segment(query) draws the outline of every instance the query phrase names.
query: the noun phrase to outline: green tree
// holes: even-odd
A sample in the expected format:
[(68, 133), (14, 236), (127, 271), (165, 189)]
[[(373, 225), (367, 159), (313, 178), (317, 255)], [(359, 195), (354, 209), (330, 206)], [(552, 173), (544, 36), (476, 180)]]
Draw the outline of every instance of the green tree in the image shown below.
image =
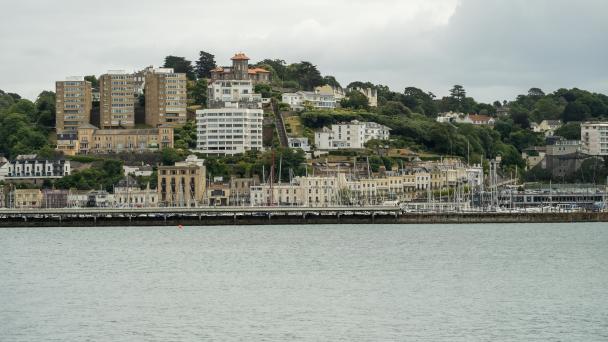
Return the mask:
[(183, 57), (173, 56), (172, 55), (165, 57), (165, 58), (163, 67), (168, 68), (173, 68), (176, 73), (185, 73), (189, 80), (195, 80), (196, 76), (191, 62)]
[(94, 89), (98, 89), (99, 87), (99, 81), (95, 75), (87, 75), (89, 76), (85, 76), (84, 79), (85, 81), (89, 81), (91, 83), (91, 87)]
[(187, 151), (183, 151), (181, 152), (176, 149), (172, 148), (166, 148), (162, 150), (161, 155), (162, 153), (161, 161), (163, 165), (167, 165), (170, 166), (175, 164), (176, 162), (185, 160), (185, 157), (188, 152)]
[(287, 74), (291, 80), (295, 80), (299, 83), (300, 87), (305, 90), (313, 90), (317, 86), (324, 85), (324, 80), (316, 66), (309, 62), (303, 61), (301, 62), (292, 64), (287, 67)]
[(188, 99), (192, 104), (203, 106), (207, 106), (207, 88), (208, 90), (207, 79), (201, 78), (195, 81), (189, 81), (187, 85), (187, 89)]
[(325, 84), (329, 85), (335, 89), (339, 89), (342, 88), (340, 84), (336, 79), (334, 76), (331, 76), (327, 75), (329, 76), (324, 76), (323, 81)]
[(450, 89), (450, 97), (454, 99), (458, 102), (462, 102), (466, 97), (466, 91), (462, 85), (454, 85), (452, 89)]
[(528, 96), (535, 97), (544, 97), (545, 95), (545, 93), (539, 88), (530, 88), (528, 92)]
[(13, 97), (1, 90), (0, 91), (0, 111), (1, 111), (10, 107), (15, 101)]
[(55, 106), (55, 93), (51, 91), (42, 91), (38, 96), (35, 102), (35, 105), (37, 113), (35, 120), (36, 124), (50, 130), (55, 124), (56, 109)]
[(196, 62), (196, 74), (198, 78), (210, 78), (211, 76), (210, 71), (216, 67), (215, 57), (213, 54), (203, 51), (199, 51), (199, 58)]
[(536, 122), (540, 122), (543, 120), (555, 120), (560, 119), (562, 113), (563, 113), (565, 105), (559, 102), (559, 100), (552, 97), (543, 97), (537, 101), (534, 105), (534, 109), (531, 114), (531, 118)]
[(268, 84), (256, 84), (254, 88), (254, 92), (257, 93), (261, 94), (263, 98), (269, 98), (273, 97), (272, 87)]
[(270, 66), (275, 73), (271, 72), (271, 76), (274, 78), (273, 81), (280, 82), (288, 80), (288, 73), (287, 66), (285, 61), (280, 59), (265, 59), (255, 65), (261, 67), (265, 65)]
[(590, 110), (588, 106), (578, 101), (574, 101), (567, 104), (564, 110), (563, 115), (563, 122), (578, 121), (584, 121), (590, 117)]
[(341, 100), (341, 106), (344, 108), (360, 109), (369, 110), (369, 100), (364, 94), (356, 90), (348, 92), (346, 98)]
[(581, 138), (581, 127), (580, 123), (574, 122), (570, 122), (565, 124), (559, 128), (555, 131), (555, 135), (560, 136), (566, 139), (571, 140), (580, 140)]
[[(174, 145), (176, 149), (180, 149), (187, 150), (196, 148), (197, 138), (196, 125), (193, 120), (189, 120), (180, 128), (175, 128), (174, 141)], [(168, 157), (169, 162), (174, 163), (176, 159), (172, 156)], [(173, 155), (173, 151), (169, 151), (167, 155)], [(179, 156), (176, 158), (179, 159)]]
[(112, 191), (115, 184), (119, 182), (124, 177), (123, 162), (118, 160), (106, 160), (99, 162), (94, 162), (91, 168), (80, 171), (74, 171), (71, 175), (63, 177), (55, 182), (54, 186), (60, 189), (77, 189), (81, 190), (104, 189), (107, 191)]
[(407, 87), (404, 91), (403, 96), (401, 100), (402, 103), (413, 111), (423, 114), (430, 117), (435, 117), (438, 112), (438, 108), (434, 100), (435, 95), (429, 92), (428, 93), (418, 88), (412, 87)]
[(513, 120), (514, 124), (519, 125), (520, 128), (526, 129), (530, 127), (529, 117), (529, 113), (527, 109), (522, 106), (518, 104), (514, 104), (510, 109), (510, 114)]

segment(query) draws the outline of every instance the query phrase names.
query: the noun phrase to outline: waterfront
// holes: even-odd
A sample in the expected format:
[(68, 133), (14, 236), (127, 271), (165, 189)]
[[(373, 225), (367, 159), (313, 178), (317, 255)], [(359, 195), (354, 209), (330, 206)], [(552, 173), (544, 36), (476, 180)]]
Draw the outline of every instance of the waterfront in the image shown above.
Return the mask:
[(509, 340), (514, 341), (604, 341), (608, 339), (608, 267), (608, 230), (605, 223), (577, 223), (569, 224), (391, 225), (334, 225), (210, 227), (152, 227), (0, 229), (0, 341), (160, 340), (269, 341), (302, 340), (387, 341), (402, 340), (437, 341)]

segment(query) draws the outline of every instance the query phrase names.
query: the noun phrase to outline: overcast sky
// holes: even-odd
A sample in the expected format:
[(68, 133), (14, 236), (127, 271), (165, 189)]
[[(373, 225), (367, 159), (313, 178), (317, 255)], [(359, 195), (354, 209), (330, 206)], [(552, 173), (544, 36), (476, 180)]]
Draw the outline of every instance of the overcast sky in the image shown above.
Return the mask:
[(215, 54), (218, 65), (227, 65), (234, 52), (243, 51), (256, 61), (266, 58), (280, 58), (288, 62), (309, 61), (317, 65), (324, 75), (334, 75), (344, 85), (357, 80), (389, 85), (394, 91), (401, 91), (407, 86), (415, 86), (442, 96), (455, 84), (463, 84), (469, 95), (481, 101), (510, 99), (532, 87), (540, 87), (547, 92), (563, 87), (577, 87), (608, 94), (608, 0), (275, 0), (252, 1), (238, 0), (130, 0), (85, 1), (81, 0), (21, 0), (4, 2), (0, 11), (0, 89), (18, 93), (32, 99), (42, 90), (54, 90), (54, 81), (73, 75), (101, 74), (110, 69), (138, 70), (147, 65), (161, 65), (165, 55), (179, 55), (194, 60), (201, 49)]

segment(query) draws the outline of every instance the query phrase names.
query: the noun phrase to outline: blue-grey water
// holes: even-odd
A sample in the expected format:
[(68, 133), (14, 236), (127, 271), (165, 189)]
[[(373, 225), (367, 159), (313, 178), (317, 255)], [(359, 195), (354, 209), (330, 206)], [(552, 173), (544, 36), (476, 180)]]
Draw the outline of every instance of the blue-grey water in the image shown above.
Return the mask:
[(608, 341), (608, 227), (607, 223), (534, 225), (348, 225), (225, 227), (113, 228), (0, 229), (0, 341), (442, 341)]

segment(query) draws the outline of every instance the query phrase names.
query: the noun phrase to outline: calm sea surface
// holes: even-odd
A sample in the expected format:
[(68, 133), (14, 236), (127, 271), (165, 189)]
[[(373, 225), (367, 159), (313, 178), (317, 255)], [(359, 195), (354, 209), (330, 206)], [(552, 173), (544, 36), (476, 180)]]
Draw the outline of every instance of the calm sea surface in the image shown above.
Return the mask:
[(504, 225), (410, 225), (209, 227), (159, 228), (112, 228), (0, 229), (0, 341), (390, 341), (608, 341), (608, 224)]

